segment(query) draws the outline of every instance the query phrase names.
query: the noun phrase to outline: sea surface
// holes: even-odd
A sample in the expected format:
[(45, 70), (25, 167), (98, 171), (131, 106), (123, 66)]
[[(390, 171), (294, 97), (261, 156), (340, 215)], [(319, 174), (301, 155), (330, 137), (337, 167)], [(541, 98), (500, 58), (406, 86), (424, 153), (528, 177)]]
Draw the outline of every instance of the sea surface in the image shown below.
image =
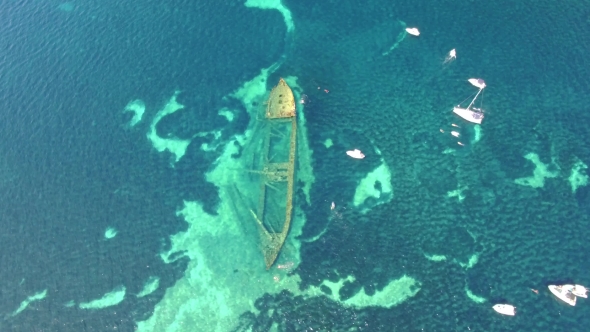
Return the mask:
[[(290, 331), (587, 331), (590, 321), (590, 300), (579, 298), (575, 308), (558, 301), (546, 288), (551, 284), (575, 283), (590, 286), (590, 188), (588, 182), (590, 155), (590, 1), (506, 0), (469, 1), (381, 0), (353, 1), (270, 0), (128, 1), (100, 0), (0, 0), (0, 331), (138, 331), (143, 332)], [(255, 205), (261, 178), (249, 167), (260, 148), (261, 113), (269, 91), (283, 77), (292, 88), (297, 102), (297, 169), (291, 232), (274, 267), (265, 270), (257, 224), (250, 211)], [(487, 85), (475, 102), (486, 111), (482, 125), (470, 124), (452, 114), (454, 105), (467, 105), (478, 90), (466, 80), (483, 78)], [(491, 309), (496, 302), (516, 305), (516, 317), (501, 316)], [(363, 159), (350, 159), (345, 151), (357, 148), (367, 156)], [(419, 27), (419, 37), (405, 33), (407, 27)]]

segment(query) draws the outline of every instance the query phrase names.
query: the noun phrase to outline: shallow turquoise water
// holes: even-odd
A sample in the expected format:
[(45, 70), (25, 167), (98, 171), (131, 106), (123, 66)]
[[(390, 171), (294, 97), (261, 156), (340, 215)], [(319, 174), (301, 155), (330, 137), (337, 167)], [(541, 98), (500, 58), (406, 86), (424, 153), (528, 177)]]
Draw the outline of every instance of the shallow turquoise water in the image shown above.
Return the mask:
[[(131, 3), (75, 2), (6, 3), (1, 52), (2, 166), (1, 234), (2, 252), (1, 329), (8, 331), (132, 331), (138, 323), (158, 316), (157, 330), (170, 327), (180, 307), (195, 299), (196, 306), (176, 321), (187, 331), (209, 331), (215, 321), (228, 320), (227, 330), (251, 331), (585, 331), (590, 304), (582, 298), (574, 308), (561, 304), (547, 292), (547, 284), (573, 282), (590, 286), (588, 249), (590, 193), (585, 185), (573, 190), (569, 178), (574, 170), (590, 162), (587, 101), (589, 85), (587, 60), (590, 13), (586, 1), (572, 4), (532, 1), (415, 2), (330, 2), (284, 1), (294, 26), (289, 31), (279, 11), (253, 8), (232, 2)], [(223, 210), (226, 188), (209, 175), (218, 171), (223, 150), (252, 125), (252, 112), (263, 100), (246, 101), (234, 93), (270, 66), (266, 90), (281, 77), (296, 78), (298, 98), (305, 94), (303, 133), (311, 150), (310, 168), (302, 169), (295, 202), (302, 213), (278, 263), (296, 265), (291, 272), (260, 269), (250, 247), (251, 226)], [(450, 109), (475, 91), (465, 80), (474, 77), (486, 79), (483, 101), (486, 117), (479, 129), (455, 117)], [(414, 294), (391, 306), (402, 291), (379, 294), (405, 275), (415, 279)], [(132, 127), (125, 105), (138, 98), (147, 106), (142, 120)], [(85, 309), (85, 304), (123, 290), (124, 297), (100, 309)], [(491, 310), (493, 303), (514, 303), (517, 317), (501, 317)], [(222, 308), (201, 299), (213, 294), (226, 301), (229, 316), (216, 316)], [(192, 222), (180, 212), (189, 201), (203, 207)], [(518, 184), (536, 173), (547, 176), (537, 188)], [(188, 142), (184, 149), (159, 151), (156, 138), (167, 144)], [(361, 161), (346, 158), (344, 151), (358, 147), (368, 156)], [(160, 114), (174, 94), (184, 108)], [(402, 35), (405, 26), (417, 26), (422, 34), (417, 38)], [(211, 272), (210, 293), (205, 292), (206, 280), (188, 275)], [(170, 236), (191, 233), (184, 248)], [(547, 167), (545, 171), (524, 157), (532, 153)], [(450, 49), (457, 49), (457, 60), (443, 64)], [(368, 184), (369, 199), (358, 192), (364, 178)], [(112, 238), (104, 236), (109, 227), (119, 231)], [(233, 119), (217, 115), (220, 109), (228, 110)], [(249, 152), (236, 149), (236, 161)], [(314, 183), (310, 184), (307, 169), (313, 169)], [(364, 305), (353, 299), (365, 293)], [(285, 283), (272, 283), (277, 275)], [(330, 282), (342, 284), (329, 290)], [(194, 294), (182, 293), (193, 286)]]

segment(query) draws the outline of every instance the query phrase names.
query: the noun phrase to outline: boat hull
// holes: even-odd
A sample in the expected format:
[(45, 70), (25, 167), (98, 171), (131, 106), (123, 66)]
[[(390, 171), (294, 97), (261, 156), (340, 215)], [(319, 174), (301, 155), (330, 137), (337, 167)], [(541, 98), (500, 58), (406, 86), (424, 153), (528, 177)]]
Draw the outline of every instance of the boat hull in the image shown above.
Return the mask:
[(454, 107), (453, 112), (465, 120), (477, 124), (481, 124), (482, 121), (484, 117), (483, 113), (462, 108), (458, 107)]
[(572, 285), (563, 285), (559, 286), (555, 285), (549, 285), (548, 287), (552, 294), (554, 295), (562, 301), (572, 306), (576, 306), (576, 297), (571, 291), (575, 287)]
[(481, 79), (473, 78), (469, 79), (468, 78), (468, 82), (472, 84), (474, 86), (480, 89), (484, 89), (486, 86), (485, 82)]
[(578, 297), (587, 298), (587, 291), (588, 291), (584, 286), (580, 285), (574, 285), (574, 290), (573, 288), (572, 293)]
[(363, 159), (365, 156), (360, 150), (356, 149), (355, 150), (351, 150), (346, 152), (346, 154), (352, 158), (357, 159)]
[(513, 316), (515, 315), (515, 307), (511, 305), (507, 304), (497, 304), (493, 306), (493, 309), (497, 312), (504, 315)]
[(257, 224), (261, 243), (260, 247), (262, 251), (266, 268), (270, 269), (276, 260), (288, 235), (292, 218), (294, 178), (295, 169), (297, 129), (296, 106), (293, 91), (281, 77), (278, 84), (272, 90), (266, 103), (265, 120), (260, 121), (264, 138), (260, 163), (261, 169), (252, 171), (260, 175), (260, 190), (257, 211), (250, 210)]

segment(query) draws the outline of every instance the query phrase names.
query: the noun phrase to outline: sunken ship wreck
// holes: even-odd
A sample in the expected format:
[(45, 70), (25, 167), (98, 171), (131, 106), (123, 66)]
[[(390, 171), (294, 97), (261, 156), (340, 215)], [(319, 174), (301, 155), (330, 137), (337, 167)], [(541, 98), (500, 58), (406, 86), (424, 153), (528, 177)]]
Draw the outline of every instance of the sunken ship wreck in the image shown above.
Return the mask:
[(250, 209), (251, 217), (256, 223), (260, 240), (260, 246), (267, 270), (274, 264), (283, 246), (288, 235), (292, 218), (297, 134), (296, 105), (292, 90), (285, 81), (281, 78), (278, 84), (272, 89), (265, 105), (264, 116), (259, 118), (259, 132), (258, 139), (263, 141), (255, 163), (256, 168), (249, 172), (259, 174), (259, 196), (255, 209)]

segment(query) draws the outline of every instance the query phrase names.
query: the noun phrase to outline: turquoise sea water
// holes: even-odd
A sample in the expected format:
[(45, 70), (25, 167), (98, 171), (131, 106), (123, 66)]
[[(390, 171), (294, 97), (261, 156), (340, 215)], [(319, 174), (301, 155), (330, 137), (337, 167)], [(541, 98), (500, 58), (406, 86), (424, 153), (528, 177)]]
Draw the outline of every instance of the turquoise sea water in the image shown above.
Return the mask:
[[(578, 1), (565, 4), (547, 1), (364, 1), (228, 1), (127, 2), (101, 1), (0, 1), (0, 115), (0, 195), (0, 331), (587, 331), (590, 303), (582, 298), (574, 308), (558, 302), (547, 290), (548, 284), (575, 283), (590, 286), (590, 192), (586, 184), (590, 159), (588, 125), (590, 2)], [(249, 213), (259, 179), (246, 171), (256, 151), (258, 114), (270, 90), (282, 76), (291, 85), (298, 99), (298, 158), (294, 216), (290, 235), (274, 268), (264, 269), (255, 222)], [(481, 99), (487, 115), (481, 126), (470, 125), (452, 114), (452, 108), (476, 92), (468, 78), (482, 78), (488, 84)], [(498, 302), (517, 306), (516, 317), (501, 316), (490, 308)], [(357, 147), (367, 155), (362, 161), (348, 158), (344, 152)], [(404, 34), (404, 27), (419, 27), (420, 37)], [(457, 59), (444, 62), (450, 49), (457, 49)]]

